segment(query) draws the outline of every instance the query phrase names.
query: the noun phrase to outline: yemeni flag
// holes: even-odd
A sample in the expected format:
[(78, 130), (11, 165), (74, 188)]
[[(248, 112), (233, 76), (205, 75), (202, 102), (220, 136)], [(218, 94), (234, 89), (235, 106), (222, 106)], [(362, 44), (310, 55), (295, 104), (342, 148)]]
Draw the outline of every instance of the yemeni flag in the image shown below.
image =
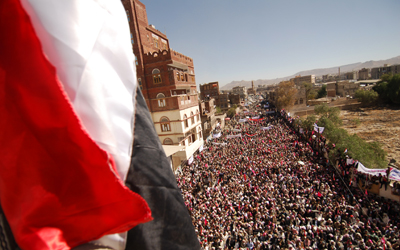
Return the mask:
[[(136, 73), (125, 12), (120, 1), (78, 0), (51, 1), (47, 0), (1, 0), (0, 5), (0, 32), (5, 35), (0, 40), (0, 199), (1, 206), (0, 219), (1, 241), (6, 234), (6, 249), (16, 248), (11, 235), (21, 249), (69, 249), (91, 241), (117, 249), (134, 249), (128, 247), (135, 245), (137, 249), (194, 249), (199, 248), (190, 218), (156, 133), (143, 97), (137, 87)], [(149, 161), (150, 153), (155, 161)]]

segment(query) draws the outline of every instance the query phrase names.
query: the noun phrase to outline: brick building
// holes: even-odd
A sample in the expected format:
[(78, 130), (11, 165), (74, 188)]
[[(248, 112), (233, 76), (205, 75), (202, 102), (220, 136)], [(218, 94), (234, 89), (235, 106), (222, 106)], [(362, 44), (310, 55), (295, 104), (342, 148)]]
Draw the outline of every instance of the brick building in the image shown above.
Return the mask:
[(215, 129), (217, 121), (215, 116), (216, 110), (214, 107), (215, 103), (214, 105), (215, 100), (212, 98), (206, 98), (199, 103), (199, 104), (201, 115), (201, 121), (203, 132), (203, 137), (206, 138), (208, 137), (213, 129)]
[(231, 106), (232, 106), (236, 104), (236, 105), (240, 105), (240, 96), (239, 94), (235, 94), (231, 93), (233, 94), (229, 94), (229, 98)]
[(185, 146), (185, 149), (173, 154), (172, 159), (174, 167), (185, 161), (203, 144), (201, 123), (195, 79), (193, 59), (171, 49), (167, 36), (148, 23), (146, 8), (144, 4), (137, 0), (122, 0), (129, 23), (132, 47), (135, 57), (138, 83), (146, 100), (149, 109), (157, 132), (163, 145)]
[(209, 82), (211, 83), (200, 84), (200, 98), (201, 100), (205, 100), (208, 98), (214, 98), (215, 100), (215, 105), (219, 106), (220, 105), (219, 100), (220, 91), (219, 88), (219, 83), (217, 82)]

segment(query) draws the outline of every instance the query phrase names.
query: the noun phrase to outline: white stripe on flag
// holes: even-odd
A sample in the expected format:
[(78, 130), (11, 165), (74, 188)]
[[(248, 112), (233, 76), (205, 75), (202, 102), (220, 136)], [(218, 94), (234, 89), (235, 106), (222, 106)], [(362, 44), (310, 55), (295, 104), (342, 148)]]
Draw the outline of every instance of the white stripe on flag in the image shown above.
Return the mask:
[[(52, 64), (56, 67), (58, 76), (84, 128), (92, 139), (104, 150), (113, 156), (116, 164), (119, 177), (125, 181), (130, 164), (133, 133), (134, 106), (136, 90), (136, 72), (129, 34), (129, 28), (124, 9), (120, 1), (85, 0), (52, 1), (48, 0), (20, 0), (30, 16), (36, 32), (42, 44), (44, 52)], [(117, 250), (125, 248), (125, 234), (104, 236), (99, 242)]]

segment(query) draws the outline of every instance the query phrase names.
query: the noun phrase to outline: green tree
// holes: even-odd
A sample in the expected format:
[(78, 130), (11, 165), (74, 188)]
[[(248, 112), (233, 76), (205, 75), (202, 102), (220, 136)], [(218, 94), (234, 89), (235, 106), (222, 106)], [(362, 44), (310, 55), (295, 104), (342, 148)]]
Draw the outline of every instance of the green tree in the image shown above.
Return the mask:
[[(315, 106), (314, 110), (315, 114), (319, 116), (320, 117), (319, 121), (323, 122), (328, 120), (332, 122), (335, 126), (340, 126), (342, 123), (342, 121), (339, 116), (340, 116), (340, 109), (336, 107), (330, 107), (326, 104), (325, 103), (320, 105)], [(320, 126), (321, 126), (319, 122), (318, 124)]]
[(315, 94), (313, 90), (313, 84), (309, 82), (304, 82), (303, 84), (302, 82), (302, 86), (305, 90), (306, 101), (306, 105), (310, 99), (314, 99), (314, 96)]
[(216, 112), (217, 114), (222, 112), (221, 108), (217, 106), (216, 108)]
[(235, 107), (231, 107), (227, 112), (227, 116), (231, 118), (235, 116), (236, 114), (236, 108)]
[(322, 98), (326, 96), (327, 95), (326, 86), (327, 85), (322, 85), (321, 89), (317, 92), (317, 98)]
[(381, 77), (381, 81), (376, 84), (373, 88), (373, 90), (377, 92), (379, 94), (379, 98), (384, 101), (389, 103), (396, 104), (400, 104), (400, 74), (396, 74), (394, 75), (390, 74), (386, 74)]
[(317, 119), (315, 115), (310, 115), (305, 118), (307, 119), (302, 120), (301, 125), (302, 123), (303, 128), (308, 130), (309, 131), (313, 130), (314, 124), (316, 120)]
[(356, 98), (364, 105), (370, 105), (374, 103), (375, 103), (379, 96), (377, 92), (373, 90), (368, 90), (360, 89), (355, 92), (355, 98)]
[[(315, 115), (311, 115), (309, 116), (301, 122), (302, 127), (309, 130), (312, 129), (315, 120), (318, 119), (318, 126), (325, 128), (323, 134), (328, 139), (328, 144), (332, 149), (332, 144), (336, 145), (335, 149), (330, 150), (329, 157), (333, 163), (337, 157), (345, 157), (346, 154), (350, 157), (358, 160), (363, 163), (366, 167), (373, 168), (384, 168), (387, 166), (386, 155), (385, 151), (382, 149), (380, 144), (376, 142), (369, 143), (354, 134), (350, 135), (345, 129), (341, 128), (342, 121), (339, 116), (340, 114), (340, 110), (334, 107), (330, 107), (326, 104), (318, 105), (314, 108)], [(347, 148), (347, 153), (344, 153)]]
[(284, 81), (280, 83), (279, 84), (276, 90), (277, 99), (276, 102), (276, 106), (278, 110), (283, 109), (283, 108), (288, 109), (293, 106), (293, 105), (295, 101), (295, 97), (297, 93), (297, 89), (296, 89), (294, 84), (293, 81)]

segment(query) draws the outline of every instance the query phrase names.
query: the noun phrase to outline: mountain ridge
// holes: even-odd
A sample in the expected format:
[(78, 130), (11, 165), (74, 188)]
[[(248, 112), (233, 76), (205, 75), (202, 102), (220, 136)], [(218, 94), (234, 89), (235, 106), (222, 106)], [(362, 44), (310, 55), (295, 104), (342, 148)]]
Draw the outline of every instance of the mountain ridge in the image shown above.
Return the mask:
[[(343, 73), (349, 72), (355, 70), (359, 70), (363, 68), (371, 68), (383, 66), (385, 64), (400, 64), (400, 55), (392, 58), (384, 60), (376, 60), (378, 61), (370, 60), (371, 61), (353, 63), (344, 65), (327, 68), (321, 68), (301, 71), (289, 76), (273, 79), (262, 79), (254, 80), (254, 86), (263, 85), (268, 85), (281, 82), (281, 81), (288, 80), (298, 75), (303, 75), (301, 76), (310, 75), (320, 76), (328, 74), (338, 74), (338, 69), (340, 66), (340, 72)], [(233, 81), (224, 85), (219, 88), (222, 90), (229, 90), (236, 86), (240, 86), (251, 87), (251, 81), (242, 80), (240, 81)]]

